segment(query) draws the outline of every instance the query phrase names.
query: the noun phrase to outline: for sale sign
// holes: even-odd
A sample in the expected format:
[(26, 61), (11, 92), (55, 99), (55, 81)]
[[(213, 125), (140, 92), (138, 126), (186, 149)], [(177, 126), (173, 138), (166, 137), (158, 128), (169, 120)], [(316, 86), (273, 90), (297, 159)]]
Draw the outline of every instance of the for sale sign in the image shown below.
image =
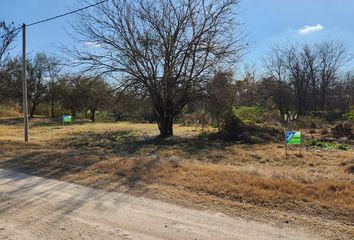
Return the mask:
[(289, 145), (297, 145), (301, 144), (301, 132), (293, 131), (287, 131), (286, 134), (286, 144)]
[(63, 118), (63, 123), (72, 123), (72, 116), (68, 115), (64, 115)]

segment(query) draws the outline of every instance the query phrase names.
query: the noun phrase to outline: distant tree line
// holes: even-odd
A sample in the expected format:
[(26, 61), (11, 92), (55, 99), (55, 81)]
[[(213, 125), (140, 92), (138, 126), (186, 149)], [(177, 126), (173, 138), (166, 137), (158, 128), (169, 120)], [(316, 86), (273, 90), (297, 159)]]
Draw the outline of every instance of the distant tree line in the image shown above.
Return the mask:
[(290, 117), (313, 114), (321, 115), (336, 112), (340, 115), (351, 110), (354, 104), (354, 76), (353, 72), (343, 72), (343, 66), (349, 59), (348, 52), (342, 43), (334, 41), (327, 41), (311, 45), (307, 44), (296, 44), (289, 46), (277, 46), (272, 49), (269, 55), (265, 57), (264, 62), (265, 73), (257, 74), (257, 69), (247, 69), (244, 74), (243, 78), (236, 80), (231, 71), (218, 71), (210, 83), (210, 89), (208, 93), (208, 102), (207, 107), (213, 122), (218, 122), (226, 108), (232, 106), (238, 107), (247, 106), (258, 106), (270, 110), (277, 110), (281, 119), (285, 116)]
[[(353, 80), (351, 75), (342, 76), (342, 66), (349, 60), (348, 52), (342, 43), (334, 41), (326, 41), (312, 45), (307, 44), (299, 45), (294, 45), (286, 47), (277, 46), (273, 48), (269, 56), (265, 61), (265, 65), (268, 72), (268, 79), (264, 79), (263, 81), (273, 82), (276, 92), (272, 92), (276, 99), (277, 106), (282, 113), (287, 113), (294, 108), (299, 115), (309, 112), (339, 109), (343, 110), (349, 107), (353, 100)], [(286, 97), (292, 99), (292, 101), (285, 101)]]
[[(231, 107), (244, 107), (257, 106), (270, 111), (278, 111), (280, 120), (285, 115), (290, 116), (312, 114), (320, 114), (324, 112), (348, 112), (354, 104), (354, 74), (350, 72), (345, 73), (341, 72), (341, 66), (344, 62), (346, 52), (340, 43), (332, 42), (327, 42), (314, 46), (305, 45), (282, 48), (278, 47), (273, 49), (270, 55), (265, 60), (266, 73), (262, 76), (257, 75), (256, 69), (247, 69), (241, 79), (235, 79), (233, 71), (229, 70), (219, 70), (212, 73), (200, 98), (187, 104), (177, 120), (182, 120), (189, 114), (194, 115), (194, 121), (218, 124), (222, 121), (223, 114)], [(53, 118), (58, 117), (62, 114), (70, 114), (75, 117), (79, 113), (84, 117), (96, 121), (96, 112), (105, 112), (110, 115), (109, 119), (114, 120), (128, 119), (132, 120), (154, 122), (156, 118), (148, 95), (141, 95), (133, 91), (117, 89), (102, 78), (82, 75), (64, 73), (61, 62), (56, 58), (43, 53), (39, 53), (27, 60), (29, 113), (31, 118), (36, 114), (46, 114)], [(0, 105), (8, 105), (14, 103), (22, 104), (22, 93), (21, 62), (19, 58), (13, 58), (6, 61), (0, 69)], [(326, 48), (326, 53), (320, 53), (320, 47)], [(330, 60), (326, 55), (332, 50), (336, 53), (331, 53)], [(327, 62), (336, 60), (340, 62)], [(40, 111), (37, 109), (42, 106)]]
[[(76, 118), (78, 114), (85, 118), (89, 118), (95, 123), (97, 112), (103, 112), (108, 113), (107, 120), (119, 120), (126, 119), (153, 122), (152, 110), (149, 104), (146, 104), (146, 100), (129, 91), (118, 91), (104, 79), (99, 77), (93, 77), (81, 74), (66, 73), (63, 69), (63, 65), (58, 58), (41, 53), (37, 53), (34, 57), (27, 59), (28, 102), (29, 104), (29, 117), (32, 118), (36, 115), (47, 116), (54, 118), (60, 117), (64, 114), (69, 114)], [(11, 105), (15, 104), (22, 105), (22, 63), (20, 58), (9, 58), (0, 69), (0, 106)]]

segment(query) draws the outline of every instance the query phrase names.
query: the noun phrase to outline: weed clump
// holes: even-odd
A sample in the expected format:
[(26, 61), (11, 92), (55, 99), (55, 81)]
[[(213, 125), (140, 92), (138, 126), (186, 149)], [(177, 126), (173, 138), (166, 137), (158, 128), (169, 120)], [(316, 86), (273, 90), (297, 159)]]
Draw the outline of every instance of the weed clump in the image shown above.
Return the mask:
[(345, 118), (349, 121), (353, 123), (354, 123), (354, 110), (351, 110), (351, 111), (345, 114), (344, 115)]
[(309, 149), (319, 149), (317, 148), (325, 149), (329, 149), (346, 150), (350, 150), (351, 148), (351, 146), (347, 144), (338, 143), (334, 142), (330, 142), (314, 140), (310, 140), (312, 141), (305, 143), (306, 147)]

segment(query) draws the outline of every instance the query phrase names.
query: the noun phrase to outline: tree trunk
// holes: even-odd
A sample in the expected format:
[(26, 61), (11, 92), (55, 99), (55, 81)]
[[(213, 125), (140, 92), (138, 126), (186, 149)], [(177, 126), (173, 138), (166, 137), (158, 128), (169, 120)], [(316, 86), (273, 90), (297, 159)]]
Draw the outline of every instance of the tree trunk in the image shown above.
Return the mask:
[(313, 91), (312, 107), (312, 111), (313, 110), (317, 111), (318, 110), (317, 101), (317, 91), (315, 86), (312, 91)]
[(55, 116), (55, 111), (54, 113), (55, 105), (55, 100), (54, 87), (54, 83), (55, 82), (51, 81), (51, 90), (50, 88), (51, 94), (51, 118), (54, 118)]
[(35, 110), (36, 110), (37, 106), (37, 104), (33, 104), (30, 112), (29, 118), (33, 118)]
[(321, 95), (320, 110), (323, 112), (325, 110), (326, 102), (326, 91), (327, 90), (323, 89), (321, 91)]
[(165, 117), (158, 119), (158, 125), (160, 132), (160, 137), (164, 137), (162, 138), (173, 136), (173, 120), (174, 118), (170, 116), (166, 117)]
[(54, 118), (55, 116), (54, 110), (55, 104), (53, 99), (52, 98), (51, 105), (51, 118)]
[(96, 109), (92, 109), (91, 112), (91, 121), (94, 122), (95, 122), (96, 118), (95, 112), (96, 114)]
[(206, 115), (207, 113), (205, 107), (202, 115), (202, 133), (204, 133), (205, 125), (206, 119), (205, 121)]
[(297, 96), (297, 113), (300, 115), (302, 115), (302, 100), (300, 96)]

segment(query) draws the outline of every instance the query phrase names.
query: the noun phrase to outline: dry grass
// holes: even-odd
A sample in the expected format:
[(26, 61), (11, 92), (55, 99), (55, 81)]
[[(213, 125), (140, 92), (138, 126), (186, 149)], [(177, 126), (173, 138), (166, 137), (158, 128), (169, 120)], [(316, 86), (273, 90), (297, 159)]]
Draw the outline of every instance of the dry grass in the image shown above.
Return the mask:
[(21, 117), (21, 106), (19, 104), (9, 105), (1, 105), (0, 103), (0, 117)]
[(36, 120), (31, 123), (31, 144), (22, 144), (22, 132), (20, 120), (0, 119), (0, 167), (14, 169), (34, 174), (116, 191), (126, 191), (131, 193), (140, 194), (202, 208), (206, 207), (234, 214), (265, 220), (269, 219), (280, 224), (288, 224), (290, 219), (293, 224), (300, 224), (319, 231), (326, 237), (335, 239), (353, 238), (354, 212), (354, 176), (351, 170), (354, 165), (354, 155), (352, 150), (346, 151), (325, 150), (321, 151), (307, 150), (299, 157), (297, 149), (290, 150), (290, 156), (285, 160), (283, 146), (278, 144), (256, 145), (247, 145), (231, 144), (199, 137), (200, 128), (176, 125), (175, 130), (176, 137), (165, 140), (152, 138), (159, 133), (155, 124), (110, 123), (101, 123), (93, 124), (86, 122), (65, 126), (50, 121)]

